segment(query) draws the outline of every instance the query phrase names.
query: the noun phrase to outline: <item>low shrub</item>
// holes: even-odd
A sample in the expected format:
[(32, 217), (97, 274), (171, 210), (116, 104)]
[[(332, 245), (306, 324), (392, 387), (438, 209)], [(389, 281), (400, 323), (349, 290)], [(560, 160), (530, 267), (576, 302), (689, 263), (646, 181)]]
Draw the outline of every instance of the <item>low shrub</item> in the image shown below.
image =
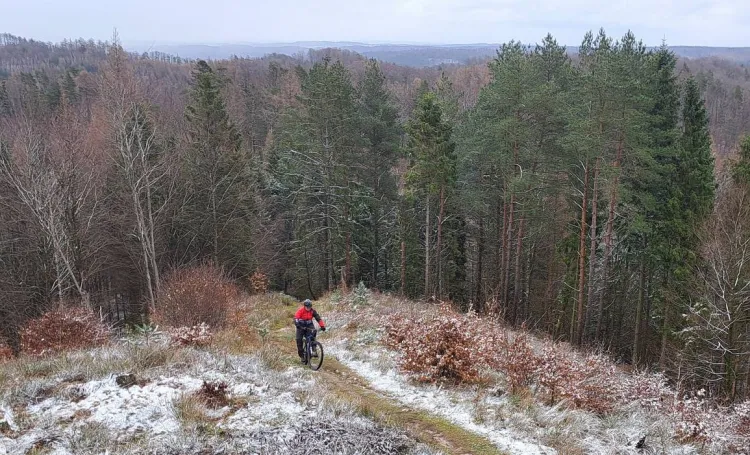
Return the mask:
[(735, 407), (735, 414), (737, 418), (737, 422), (736, 426), (737, 432), (741, 435), (745, 436), (750, 437), (750, 399), (740, 404)]
[(616, 377), (614, 367), (605, 357), (598, 355), (589, 355), (581, 362), (576, 363), (570, 376), (570, 382), (562, 391), (562, 396), (569, 399), (576, 408), (583, 409), (602, 415), (609, 413), (618, 404), (617, 390), (612, 383), (612, 378)]
[(7, 344), (4, 340), (0, 339), (0, 362), (6, 361), (11, 359), (14, 357), (12, 348)]
[(394, 320), (387, 328), (386, 345), (402, 352), (400, 365), (403, 370), (415, 374), (416, 379), (423, 382), (434, 382), (477, 383), (483, 381), (480, 372), (482, 368), (490, 364), (497, 346), (491, 346), (474, 336), (470, 326), (471, 322), (456, 313), (446, 306), (439, 309), (440, 317), (426, 316), (415, 319), (403, 318)]
[(157, 301), (152, 313), (154, 321), (163, 326), (176, 327), (193, 327), (205, 323), (212, 327), (223, 327), (226, 321), (227, 315), (231, 307), (236, 304), (240, 294), (240, 290), (218, 267), (208, 264), (193, 268), (176, 270), (168, 276), (162, 285), (157, 297)]
[(172, 343), (181, 346), (207, 346), (211, 343), (213, 336), (208, 325), (204, 323), (190, 327), (183, 327), (173, 328), (169, 330), (169, 333)]
[(267, 275), (259, 270), (257, 270), (249, 277), (250, 287), (254, 294), (264, 294), (268, 291), (269, 287), (269, 280)]
[(522, 332), (514, 334), (512, 341), (506, 336), (502, 343), (496, 343), (501, 349), (497, 363), (503, 373), (505, 374), (509, 389), (513, 393), (517, 393), (531, 384), (537, 374), (539, 365), (539, 360), (529, 342), (528, 336)]
[(672, 413), (678, 418), (675, 434), (676, 439), (682, 443), (698, 443), (703, 444), (710, 441), (707, 429), (706, 423), (708, 415), (705, 408), (706, 404), (702, 398), (697, 395), (674, 401)]
[(228, 384), (223, 381), (203, 381), (201, 388), (196, 393), (199, 399), (205, 403), (210, 408), (217, 409), (226, 406), (230, 404), (230, 400), (228, 396)]
[(610, 378), (614, 376), (614, 367), (602, 357), (594, 355), (579, 358), (566, 351), (559, 345), (548, 343), (539, 354), (534, 349), (529, 335), (522, 331), (511, 333), (495, 322), (472, 315), (462, 315), (447, 306), (441, 306), (438, 311), (415, 318), (394, 318), (387, 327), (386, 345), (401, 352), (400, 366), (404, 371), (414, 374), (417, 380), (427, 382), (481, 383), (485, 381), (481, 372), (487, 368), (498, 371), (504, 376), (509, 392), (517, 395), (535, 384), (551, 403), (565, 399), (571, 406), (602, 414), (609, 413), (618, 402), (617, 389), (610, 387)]
[(565, 390), (572, 384), (576, 376), (574, 363), (570, 357), (557, 344), (547, 343), (544, 347), (538, 365), (537, 382), (541, 392), (546, 393), (550, 405), (555, 404), (565, 394)]
[(673, 401), (674, 396), (674, 392), (668, 385), (666, 376), (662, 373), (643, 373), (624, 375), (621, 384), (620, 400), (626, 403), (637, 402), (646, 409), (653, 410), (663, 410), (667, 405)]
[(46, 313), (39, 318), (28, 321), (22, 328), (20, 332), (21, 340), (21, 352), (33, 356), (39, 356), (71, 350), (87, 348), (101, 345), (107, 341), (109, 333), (108, 329), (90, 309), (79, 307), (61, 307)]

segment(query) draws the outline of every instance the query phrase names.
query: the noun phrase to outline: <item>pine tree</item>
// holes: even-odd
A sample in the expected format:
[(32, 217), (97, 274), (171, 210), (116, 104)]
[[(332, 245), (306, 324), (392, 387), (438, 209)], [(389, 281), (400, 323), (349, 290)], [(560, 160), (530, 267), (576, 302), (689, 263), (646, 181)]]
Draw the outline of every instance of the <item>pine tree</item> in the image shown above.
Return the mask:
[(248, 245), (251, 239), (252, 213), (252, 183), (249, 177), (249, 162), (241, 147), (241, 137), (227, 113), (222, 93), (223, 80), (205, 61), (199, 60), (194, 69), (189, 103), (185, 111), (188, 127), (188, 149), (184, 166), (186, 201), (181, 209), (178, 239), (186, 250), (183, 254), (192, 259), (211, 259), (217, 263), (226, 265), (231, 269), (248, 273), (253, 269)]
[(740, 143), (739, 152), (739, 159), (733, 166), (733, 176), (736, 183), (744, 185), (750, 185), (750, 136), (745, 136)]
[[(585, 153), (580, 161), (584, 171), (581, 181), (586, 182), (586, 168), (593, 172), (588, 182), (598, 190), (591, 195), (591, 221), (589, 235), (602, 238), (591, 239), (587, 260), (589, 265), (587, 294), (581, 293), (581, 284), (587, 279), (582, 269), (586, 266), (583, 255), (579, 253), (579, 289), (576, 342), (585, 337), (588, 316), (594, 318), (596, 323), (594, 335), (598, 337), (630, 308), (623, 298), (612, 299), (615, 292), (628, 287), (625, 279), (635, 271), (623, 269), (637, 264), (642, 256), (634, 252), (643, 246), (643, 237), (638, 231), (642, 226), (640, 208), (629, 200), (633, 193), (631, 183), (640, 181), (641, 163), (648, 159), (647, 134), (651, 99), (648, 90), (648, 55), (644, 46), (629, 31), (620, 41), (613, 41), (602, 29), (596, 37), (588, 32), (581, 47), (580, 82), (575, 97), (580, 99), (569, 144)], [(588, 217), (581, 207), (581, 226), (586, 227)], [(618, 261), (614, 258), (630, 255), (636, 261)], [(579, 238), (583, 240), (584, 232), (579, 230)], [(611, 298), (615, 305), (605, 304)], [(622, 267), (621, 273), (612, 273)], [(586, 254), (582, 246), (579, 251)], [(646, 269), (639, 267), (639, 272)]]
[(668, 274), (668, 291), (670, 295), (665, 299), (661, 338), (662, 342), (659, 363), (662, 368), (666, 367), (668, 343), (679, 326), (676, 315), (684, 310), (684, 306), (689, 297), (684, 295), (686, 287), (694, 273), (698, 256), (698, 229), (712, 210), (715, 190), (714, 163), (712, 155), (707, 112), (695, 80), (691, 77), (686, 81), (681, 116), (681, 135), (678, 140), (677, 156), (669, 176), (671, 184), (668, 191), (666, 204), (664, 208), (664, 238), (665, 242), (663, 255)]
[(66, 102), (74, 105), (78, 103), (79, 99), (78, 89), (76, 82), (74, 78), (75, 74), (74, 70), (67, 70), (63, 76), (62, 91)]
[(631, 252), (638, 277), (637, 300), (634, 322), (634, 333), (632, 349), (632, 361), (634, 365), (644, 364), (647, 347), (644, 341), (649, 339), (648, 324), (652, 311), (664, 305), (664, 286), (667, 282), (668, 267), (664, 259), (664, 246), (669, 239), (664, 228), (668, 212), (664, 210), (674, 178), (673, 173), (676, 159), (678, 134), (677, 125), (679, 114), (679, 86), (675, 75), (676, 57), (665, 45), (647, 56), (644, 74), (644, 80), (647, 88), (644, 92), (643, 120), (638, 153), (634, 154), (624, 176), (624, 205), (629, 207), (624, 230), (624, 249)]
[(393, 202), (397, 199), (396, 181), (391, 171), (396, 159), (401, 129), (398, 123), (398, 110), (393, 104), (385, 84), (386, 79), (376, 60), (370, 60), (367, 64), (364, 77), (358, 88), (359, 98), (359, 113), (362, 132), (368, 143), (362, 172), (363, 182), (372, 192), (365, 209), (357, 221), (358, 225), (367, 227), (362, 233), (362, 237), (355, 243), (364, 250), (359, 267), (360, 279), (380, 288), (382, 283), (389, 285), (387, 255), (389, 247), (395, 246), (387, 240), (397, 234), (388, 228), (394, 227), (396, 213)]
[[(431, 296), (436, 288), (438, 298), (443, 297), (444, 285), (442, 250), (443, 244), (442, 233), (445, 211), (446, 199), (452, 191), (455, 183), (456, 165), (455, 144), (451, 139), (452, 126), (446, 122), (435, 94), (427, 91), (419, 99), (413, 115), (406, 127), (409, 137), (409, 149), (414, 162), (408, 177), (411, 188), (425, 198), (425, 279), (424, 292), (426, 296)], [(435, 267), (438, 280), (437, 289), (431, 281), (432, 275), (430, 238), (432, 237), (431, 200), (434, 195), (438, 196), (438, 207)]]
[(0, 81), (0, 117), (6, 116), (10, 116), (12, 112), (11, 107), (10, 98), (8, 92), (7, 93), (6, 81), (2, 80), (4, 81)]
[(714, 169), (714, 161), (711, 151), (711, 139), (709, 129), (709, 120), (705, 105), (694, 79), (690, 78), (686, 83), (682, 116), (681, 158), (679, 161), (680, 167), (677, 174), (685, 178), (683, 187), (683, 208), (688, 211), (687, 215), (693, 225), (706, 217), (711, 211), (715, 192)]
[(443, 71), (436, 84), (435, 93), (441, 107), (444, 116), (447, 122), (451, 124), (457, 124), (459, 121), (460, 110), (459, 101), (459, 96), (452, 82)]
[(352, 238), (355, 225), (352, 221), (355, 215), (354, 210), (362, 200), (365, 191), (360, 170), (364, 161), (361, 152), (364, 148), (363, 138), (359, 131), (355, 91), (346, 68), (339, 62), (331, 64), (327, 58), (313, 66), (308, 72), (298, 67), (298, 73), (302, 83), (298, 107), (288, 112), (282, 123), (283, 134), (277, 144), (274, 171), (292, 211), (295, 233), (293, 251), (298, 259), (298, 273), (307, 283), (308, 291), (314, 295), (333, 288), (338, 280), (338, 273), (341, 269), (344, 281), (349, 282), (352, 276)]

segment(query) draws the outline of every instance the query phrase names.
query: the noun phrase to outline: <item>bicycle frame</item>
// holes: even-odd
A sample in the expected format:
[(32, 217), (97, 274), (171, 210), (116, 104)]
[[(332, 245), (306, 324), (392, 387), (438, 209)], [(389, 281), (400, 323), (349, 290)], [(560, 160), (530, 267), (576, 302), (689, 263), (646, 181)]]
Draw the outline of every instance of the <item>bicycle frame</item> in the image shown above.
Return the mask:
[[(322, 364), (323, 360), (323, 348), (321, 344), (317, 342), (316, 338), (317, 334), (317, 330), (313, 327), (307, 327), (303, 337), (303, 350), (306, 363), (314, 370), (318, 370)], [(317, 353), (313, 358), (313, 352)]]
[(310, 358), (312, 354), (312, 346), (316, 339), (317, 334), (317, 330), (313, 328), (306, 328), (304, 338), (305, 341), (304, 346), (305, 351), (307, 354), (308, 358)]

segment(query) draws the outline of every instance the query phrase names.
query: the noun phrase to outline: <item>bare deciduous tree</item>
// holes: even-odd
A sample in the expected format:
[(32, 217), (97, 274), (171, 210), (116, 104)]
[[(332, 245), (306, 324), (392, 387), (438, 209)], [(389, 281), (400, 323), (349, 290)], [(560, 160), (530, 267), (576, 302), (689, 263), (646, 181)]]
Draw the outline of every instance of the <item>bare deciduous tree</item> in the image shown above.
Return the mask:
[(688, 316), (690, 324), (685, 334), (695, 353), (695, 380), (707, 385), (731, 401), (748, 395), (747, 384), (750, 373), (750, 191), (740, 186), (731, 186), (724, 189), (717, 201), (714, 215), (706, 225), (702, 234), (702, 254), (705, 262), (700, 272), (701, 278), (695, 300), (691, 306)]
[[(61, 300), (73, 289), (83, 299), (87, 301), (86, 280), (93, 272), (84, 259), (84, 253), (81, 241), (93, 228), (93, 221), (98, 210), (95, 167), (89, 165), (91, 156), (80, 136), (81, 132), (72, 117), (63, 116), (52, 124), (51, 130), (61, 135), (55, 137), (55, 141), (47, 141), (41, 130), (48, 125), (39, 126), (24, 116), (15, 124), (12, 147), (5, 147), (0, 157), (0, 174), (15, 192), (17, 196), (28, 208), (44, 234), (53, 252), (56, 279), (53, 286)], [(62, 131), (63, 127), (70, 132), (69, 140), (65, 140)]]
[(103, 109), (106, 113), (108, 137), (113, 160), (125, 185), (130, 206), (135, 220), (132, 235), (137, 238), (140, 246), (149, 299), (152, 304), (158, 291), (160, 277), (156, 241), (158, 219), (169, 199), (169, 191), (158, 203), (155, 199), (156, 188), (166, 180), (170, 170), (165, 161), (158, 155), (156, 131), (152, 124), (145, 102), (142, 98), (137, 83), (128, 65), (124, 51), (116, 42), (111, 49), (107, 64), (101, 80), (101, 86)]

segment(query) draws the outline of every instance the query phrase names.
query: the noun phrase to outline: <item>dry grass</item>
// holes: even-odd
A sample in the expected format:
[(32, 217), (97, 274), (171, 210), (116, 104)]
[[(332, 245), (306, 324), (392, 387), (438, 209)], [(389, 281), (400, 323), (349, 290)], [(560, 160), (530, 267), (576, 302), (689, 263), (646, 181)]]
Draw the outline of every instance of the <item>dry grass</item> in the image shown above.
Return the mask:
[(211, 422), (211, 418), (208, 416), (203, 399), (195, 394), (183, 394), (173, 400), (170, 409), (174, 417), (186, 428), (193, 428), (198, 425)]
[(252, 355), (258, 358), (263, 366), (275, 371), (283, 371), (293, 364), (295, 357), (290, 355), (290, 348), (294, 346), (292, 321), (296, 307), (286, 305), (282, 294), (259, 294), (243, 299), (233, 311), (229, 318), (229, 323), (226, 328), (215, 335), (213, 346), (216, 351), (240, 355)]
[(0, 400), (5, 399), (10, 405), (25, 404), (31, 402), (37, 402), (52, 395), (56, 395), (58, 390), (68, 390), (67, 385), (78, 382), (84, 382), (114, 374), (132, 373), (140, 376), (156, 370), (186, 367), (193, 363), (191, 351), (154, 343), (147, 345), (133, 344), (108, 346), (89, 351), (67, 352), (53, 357), (37, 358), (26, 356), (0, 364), (0, 390), (5, 391)]
[(545, 445), (555, 449), (559, 455), (584, 455), (587, 453), (584, 447), (580, 445), (581, 439), (566, 431), (561, 431), (558, 429), (554, 429), (546, 434), (542, 441)]
[(212, 345), (216, 348), (225, 352), (236, 355), (248, 353), (251, 349), (257, 349), (261, 344), (260, 336), (247, 330), (231, 328), (227, 328), (214, 335)]
[[(267, 343), (257, 351), (257, 356), (259, 360), (264, 367), (274, 371), (284, 371), (290, 366), (295, 364), (296, 355), (293, 357), (283, 351), (285, 350), (279, 347), (277, 343)], [(295, 343), (292, 339), (289, 343)], [(296, 350), (296, 344), (294, 349)]]
[(243, 298), (229, 313), (226, 327), (214, 335), (214, 346), (232, 353), (239, 354), (251, 353), (259, 349), (271, 339), (272, 332), (291, 326), (295, 308), (284, 305), (282, 294), (261, 294)]
[(75, 427), (72, 432), (66, 439), (66, 443), (67, 447), (72, 453), (84, 455), (92, 454), (99, 454), (110, 451), (115, 448), (117, 442), (112, 439), (111, 432), (104, 424), (92, 422)]

